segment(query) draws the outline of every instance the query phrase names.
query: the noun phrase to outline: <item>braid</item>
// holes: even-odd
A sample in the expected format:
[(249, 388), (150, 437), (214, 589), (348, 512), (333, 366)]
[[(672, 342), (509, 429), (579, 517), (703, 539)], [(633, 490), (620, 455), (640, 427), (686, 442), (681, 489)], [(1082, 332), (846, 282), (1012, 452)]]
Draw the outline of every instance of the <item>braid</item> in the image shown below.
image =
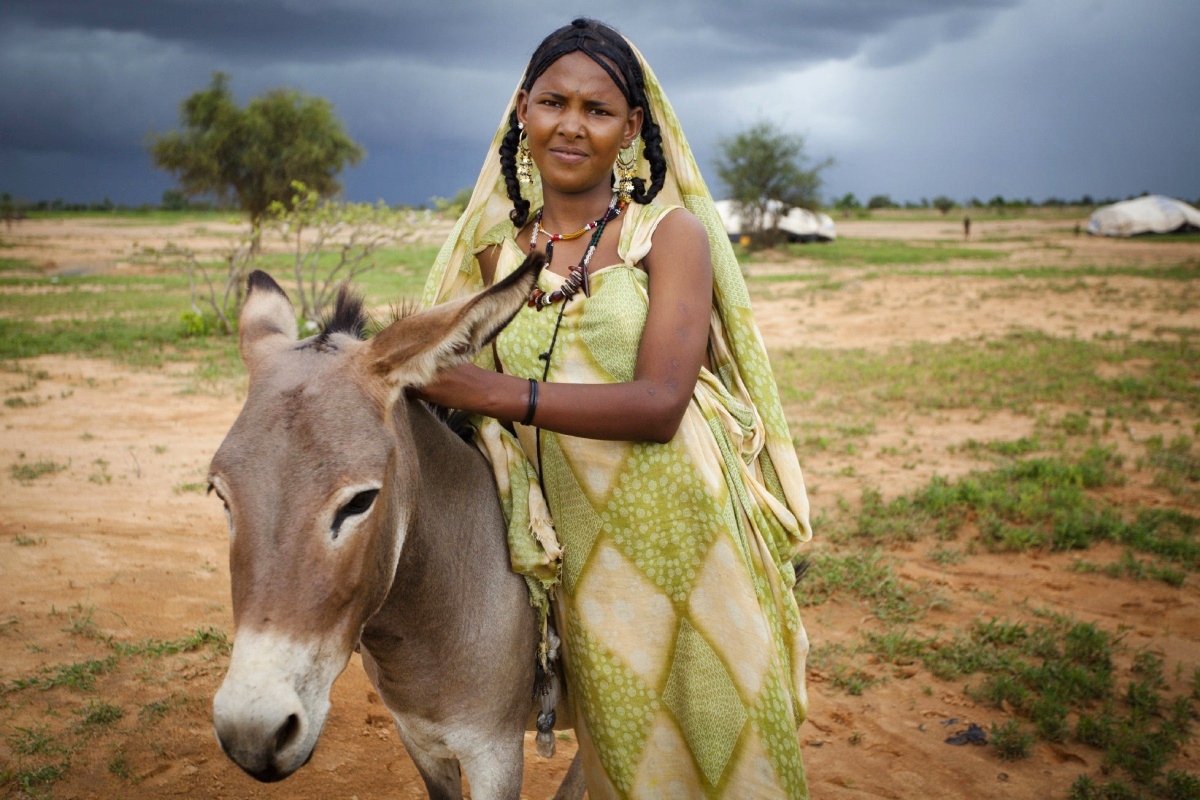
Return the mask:
[(631, 199), (640, 204), (649, 204), (664, 186), (667, 169), (667, 163), (663, 153), (661, 131), (658, 125), (649, 119), (648, 107), (645, 112), (646, 118), (643, 123), (642, 134), (644, 145), (643, 152), (650, 166), (650, 185), (647, 189), (643, 180), (639, 177), (633, 179), (634, 189)]
[[(521, 84), (521, 90), (529, 91), (538, 78), (559, 58), (573, 52), (583, 52), (604, 69), (620, 90), (631, 108), (640, 107), (643, 111), (642, 137), (645, 143), (644, 154), (650, 165), (650, 187), (640, 178), (634, 178), (633, 200), (642, 204), (650, 203), (664, 185), (667, 165), (662, 149), (661, 131), (653, 119), (645, 89), (644, 76), (639, 62), (628, 42), (614, 29), (598, 21), (580, 18), (548, 35), (533, 53)], [(510, 127), (500, 147), (501, 165), (509, 198), (513, 201), (514, 209), (510, 216), (515, 225), (522, 228), (527, 221), (530, 204), (521, 197), (519, 184), (515, 174), (515, 160), (519, 135), (515, 108), (510, 115)]]
[(507, 195), (512, 202), (514, 207), (509, 217), (518, 230), (528, 222), (530, 202), (522, 197), (519, 180), (516, 175), (516, 160), (521, 134), (515, 108), (509, 116), (509, 128), (499, 148), (501, 171), (505, 181)]

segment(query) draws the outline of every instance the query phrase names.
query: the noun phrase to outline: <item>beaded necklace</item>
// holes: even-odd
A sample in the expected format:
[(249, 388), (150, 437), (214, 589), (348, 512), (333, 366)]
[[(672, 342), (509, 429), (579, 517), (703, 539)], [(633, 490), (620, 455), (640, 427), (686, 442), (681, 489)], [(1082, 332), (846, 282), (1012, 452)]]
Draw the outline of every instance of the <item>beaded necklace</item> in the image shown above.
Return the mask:
[(541, 208), (537, 213), (530, 240), (530, 252), (535, 248), (540, 235), (544, 233), (549, 239), (546, 248), (547, 267), (552, 259), (554, 242), (577, 238), (590, 230), (595, 230), (579, 264), (571, 267), (561, 287), (555, 291), (547, 293), (536, 287), (532, 290), (528, 303), (529, 307), (539, 311), (554, 303), (570, 300), (581, 288), (585, 296), (590, 295), (588, 275), (588, 266), (600, 239), (607, 224), (618, 216), (626, 205), (620, 201), (618, 193), (614, 195), (604, 214), (598, 219), (590, 222), (577, 232), (569, 234), (553, 234), (541, 229), (542, 212)]

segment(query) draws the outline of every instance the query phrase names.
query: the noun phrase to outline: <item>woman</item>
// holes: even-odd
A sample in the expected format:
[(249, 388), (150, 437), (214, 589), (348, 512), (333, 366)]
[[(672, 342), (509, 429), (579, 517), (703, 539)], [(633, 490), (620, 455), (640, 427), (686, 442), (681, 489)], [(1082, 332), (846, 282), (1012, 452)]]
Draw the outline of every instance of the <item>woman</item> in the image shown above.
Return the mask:
[(738, 265), (674, 114), (647, 65), (627, 41), (603, 23), (580, 19), (548, 36), (533, 55), (465, 212), (439, 255), (426, 288), (426, 304), (476, 290), (513, 271), (533, 248), (550, 258), (532, 298), (477, 364), (456, 368), (423, 391), (427, 400), (479, 414), (478, 440), (494, 466), (508, 519), (514, 568), (526, 576), (544, 619), (551, 596), (591, 797), (808, 797), (796, 730), (806, 714), (804, 666), (808, 645), (793, 595), (793, 556), (810, 535), (803, 481)]

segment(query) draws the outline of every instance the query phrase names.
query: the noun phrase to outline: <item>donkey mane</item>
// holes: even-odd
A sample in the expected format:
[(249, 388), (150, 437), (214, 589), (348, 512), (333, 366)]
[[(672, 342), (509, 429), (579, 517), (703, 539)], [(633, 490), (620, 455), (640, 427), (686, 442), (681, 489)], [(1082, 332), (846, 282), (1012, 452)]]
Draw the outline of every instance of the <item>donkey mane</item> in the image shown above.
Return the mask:
[(339, 290), (335, 306), (332, 314), (323, 318), (321, 331), (311, 344), (318, 349), (324, 349), (331, 346), (330, 340), (333, 334), (340, 333), (348, 335), (360, 340), (365, 338), (365, 330), (370, 320), (364, 308), (363, 296), (353, 291), (348, 285), (343, 284)]
[[(333, 312), (323, 318), (321, 332), (307, 345), (320, 351), (337, 350), (336, 346), (330, 338), (338, 332), (361, 340), (366, 338), (366, 331), (371, 322), (370, 317), (365, 310), (363, 297), (344, 283), (339, 291)], [(460, 438), (472, 444), (475, 428), (471, 421), (471, 413), (451, 409), (427, 402), (426, 406), (432, 411), (435, 418)], [(411, 316), (421, 309), (418, 303), (405, 300), (398, 306), (393, 305), (390, 314), (392, 322)]]

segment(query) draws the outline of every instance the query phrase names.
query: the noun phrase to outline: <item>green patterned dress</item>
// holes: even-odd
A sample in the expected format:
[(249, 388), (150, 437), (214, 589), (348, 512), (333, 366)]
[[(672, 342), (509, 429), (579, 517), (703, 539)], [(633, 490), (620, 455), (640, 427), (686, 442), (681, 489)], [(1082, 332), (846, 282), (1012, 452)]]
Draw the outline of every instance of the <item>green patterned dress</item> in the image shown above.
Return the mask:
[[(561, 583), (544, 582), (556, 599), (555, 612), (591, 797), (686, 798), (702, 797), (799, 798), (808, 797), (796, 730), (806, 715), (804, 667), (808, 643), (791, 590), (795, 577), (780, 544), (790, 539), (781, 518), (794, 524), (763, 446), (753, 409), (736, 399), (721, 378), (704, 368), (677, 435), (667, 444), (600, 441), (541, 431), (516, 425), (519, 448), (534, 470), (540, 469), (546, 499), (561, 548)], [(623, 262), (593, 272), (590, 298), (580, 294), (566, 305), (547, 380), (585, 384), (631, 381), (648, 307), (647, 274), (636, 266), (649, 250), (654, 227), (674, 207), (631, 205), (617, 249)], [(498, 338), (496, 352), (505, 373), (541, 380), (544, 363), (537, 357), (549, 347), (559, 306), (540, 311), (524, 308)], [(508, 274), (525, 257), (509, 232), (504, 238), (496, 279)], [(544, 270), (539, 282), (546, 292), (557, 289), (562, 277)], [(525, 513), (502, 484), (508, 513)], [(491, 458), (503, 460), (492, 428)]]

